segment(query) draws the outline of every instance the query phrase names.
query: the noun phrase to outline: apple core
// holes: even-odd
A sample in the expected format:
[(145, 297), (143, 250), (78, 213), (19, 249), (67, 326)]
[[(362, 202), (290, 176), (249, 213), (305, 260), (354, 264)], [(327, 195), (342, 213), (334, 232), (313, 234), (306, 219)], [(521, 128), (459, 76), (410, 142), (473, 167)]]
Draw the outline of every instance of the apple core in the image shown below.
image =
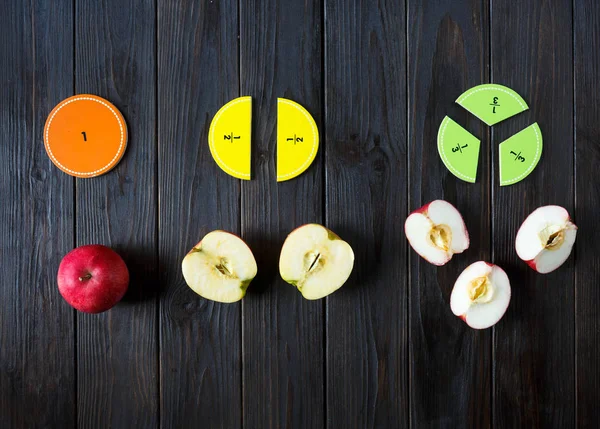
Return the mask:
[(447, 252), (450, 248), (450, 244), (452, 241), (452, 232), (449, 226), (443, 224), (433, 226), (429, 235), (429, 240), (437, 247)]
[(561, 246), (564, 240), (564, 229), (556, 225), (552, 225), (544, 229), (540, 233), (540, 239), (544, 245), (545, 249), (552, 250), (558, 250)]
[(493, 296), (493, 286), (489, 280), (488, 276), (482, 276), (471, 281), (468, 287), (468, 292), (470, 300), (474, 303), (485, 303), (490, 302)]
[(230, 277), (233, 275), (232, 269), (232, 265), (228, 260), (227, 258), (222, 257), (219, 261), (215, 266), (215, 267), (223, 276)]
[(305, 256), (304, 261), (306, 267), (308, 264), (308, 268), (306, 271), (310, 272), (314, 269), (317, 269), (320, 262), (321, 257), (321, 253), (313, 251), (314, 252), (308, 252)]

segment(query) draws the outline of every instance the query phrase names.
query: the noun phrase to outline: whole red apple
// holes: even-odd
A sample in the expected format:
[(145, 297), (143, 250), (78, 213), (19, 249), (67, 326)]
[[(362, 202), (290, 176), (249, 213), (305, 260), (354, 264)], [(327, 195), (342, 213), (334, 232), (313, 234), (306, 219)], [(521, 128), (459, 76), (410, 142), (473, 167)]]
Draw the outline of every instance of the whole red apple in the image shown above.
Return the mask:
[(129, 282), (129, 273), (126, 265), (122, 258), (114, 251), (108, 247), (101, 245), (84, 245), (73, 250), (64, 257), (60, 264), (57, 277), (58, 287), (62, 296), (71, 306), (80, 311), (88, 313), (98, 313), (103, 312), (111, 308), (121, 300), (127, 290)]

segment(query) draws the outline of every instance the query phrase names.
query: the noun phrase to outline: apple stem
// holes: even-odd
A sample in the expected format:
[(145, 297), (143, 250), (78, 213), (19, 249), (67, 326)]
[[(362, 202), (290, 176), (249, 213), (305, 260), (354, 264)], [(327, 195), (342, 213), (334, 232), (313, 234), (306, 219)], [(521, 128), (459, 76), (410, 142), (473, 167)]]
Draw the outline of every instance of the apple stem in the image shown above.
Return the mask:
[(82, 277), (79, 277), (79, 281), (82, 282), (85, 280), (88, 280), (92, 278), (92, 275), (89, 273)]

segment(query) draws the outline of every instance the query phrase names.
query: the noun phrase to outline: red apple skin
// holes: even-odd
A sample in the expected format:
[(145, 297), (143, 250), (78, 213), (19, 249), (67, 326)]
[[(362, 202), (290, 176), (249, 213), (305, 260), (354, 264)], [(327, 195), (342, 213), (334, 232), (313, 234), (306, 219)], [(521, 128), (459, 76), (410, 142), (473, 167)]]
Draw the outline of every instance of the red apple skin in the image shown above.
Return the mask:
[(536, 266), (535, 259), (531, 259), (533, 260), (525, 261), (527, 265), (535, 271), (537, 272), (537, 268)]
[(81, 312), (90, 313), (98, 313), (103, 312), (111, 308), (119, 302), (127, 291), (129, 283), (129, 272), (123, 259), (114, 251), (108, 247), (100, 245), (86, 245), (77, 248), (68, 253), (60, 263), (57, 278), (59, 292), (70, 305)]
[(411, 214), (416, 213), (425, 214), (426, 216), (428, 209), (428, 208), (431, 203), (432, 202), (428, 203), (418, 209), (417, 209), (410, 213)]

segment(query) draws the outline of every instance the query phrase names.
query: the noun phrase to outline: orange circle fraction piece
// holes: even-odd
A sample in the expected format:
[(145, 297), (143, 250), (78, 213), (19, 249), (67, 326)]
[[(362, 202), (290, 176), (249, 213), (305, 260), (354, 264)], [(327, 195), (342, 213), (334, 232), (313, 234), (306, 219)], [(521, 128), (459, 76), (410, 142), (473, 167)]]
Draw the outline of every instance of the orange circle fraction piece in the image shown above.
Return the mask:
[(44, 128), (44, 142), (45, 148), (52, 162), (61, 170), (69, 175), (81, 178), (89, 178), (98, 176), (108, 172), (118, 164), (124, 154), (127, 144), (127, 127), (123, 116), (115, 106), (106, 100), (94, 95), (83, 94), (70, 97), (62, 101), (53, 109), (49, 115)]

